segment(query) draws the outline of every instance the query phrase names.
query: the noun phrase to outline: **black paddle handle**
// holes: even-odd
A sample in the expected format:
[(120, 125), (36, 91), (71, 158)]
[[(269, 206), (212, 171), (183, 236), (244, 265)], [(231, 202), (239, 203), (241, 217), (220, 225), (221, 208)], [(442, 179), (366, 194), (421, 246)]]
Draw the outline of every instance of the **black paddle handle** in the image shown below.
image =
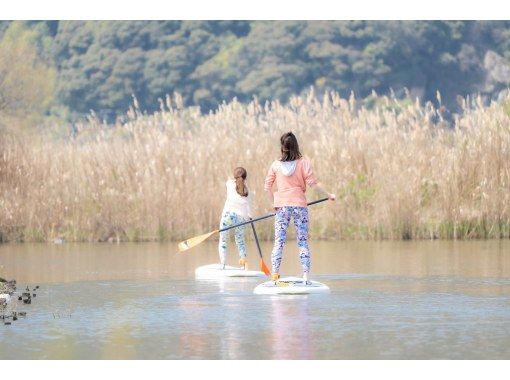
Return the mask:
[(251, 223), (255, 222), (272, 217), (276, 215), (277, 214), (273, 213), (264, 216), (249, 220), (235, 225), (229, 226), (219, 230), (218, 232), (221, 232), (245, 225)]
[[(234, 225), (226, 227), (222, 229), (218, 230), (218, 232), (221, 232), (245, 225), (249, 223), (253, 223), (262, 220), (272, 217), (276, 215), (276, 213), (272, 213), (267, 215), (253, 219)], [(326, 201), (330, 198), (323, 198), (309, 203), (306, 205), (309, 206)]]
[(314, 201), (311, 202), (307, 204), (309, 206), (319, 203), (329, 200), (329, 198), (324, 198)]

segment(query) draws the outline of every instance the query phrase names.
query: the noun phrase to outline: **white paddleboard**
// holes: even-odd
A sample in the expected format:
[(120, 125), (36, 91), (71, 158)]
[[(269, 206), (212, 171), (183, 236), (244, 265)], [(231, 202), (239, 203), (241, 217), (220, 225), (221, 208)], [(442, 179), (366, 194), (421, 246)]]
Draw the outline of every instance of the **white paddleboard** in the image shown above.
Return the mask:
[(221, 278), (244, 277), (263, 277), (266, 275), (260, 271), (246, 270), (239, 267), (225, 266), (224, 269), (222, 264), (211, 264), (196, 268), (195, 273), (195, 279), (214, 279)]
[(315, 281), (308, 281), (312, 283), (307, 285), (301, 277), (286, 277), (280, 279), (276, 285), (274, 281), (268, 281), (258, 285), (254, 290), (254, 294), (272, 295), (277, 294), (305, 294), (326, 293), (330, 293), (330, 290), (328, 286), (322, 283)]

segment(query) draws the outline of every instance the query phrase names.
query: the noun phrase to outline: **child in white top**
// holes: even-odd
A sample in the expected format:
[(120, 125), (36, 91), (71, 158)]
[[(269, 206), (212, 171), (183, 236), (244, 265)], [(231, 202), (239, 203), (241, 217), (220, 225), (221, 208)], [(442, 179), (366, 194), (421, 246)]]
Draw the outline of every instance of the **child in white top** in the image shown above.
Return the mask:
[[(220, 230), (232, 225), (241, 223), (251, 219), (251, 195), (246, 185), (246, 181), (247, 173), (245, 169), (241, 167), (237, 167), (234, 171), (234, 179), (228, 179), (226, 183), (227, 191), (227, 198), (224, 206), (220, 223)], [(246, 269), (246, 247), (244, 234), (245, 226), (235, 227), (235, 240), (239, 253), (239, 264)], [(219, 244), (218, 248), (219, 252), (220, 263), (225, 267), (226, 261), (227, 246), (229, 237), (229, 230), (220, 233)]]

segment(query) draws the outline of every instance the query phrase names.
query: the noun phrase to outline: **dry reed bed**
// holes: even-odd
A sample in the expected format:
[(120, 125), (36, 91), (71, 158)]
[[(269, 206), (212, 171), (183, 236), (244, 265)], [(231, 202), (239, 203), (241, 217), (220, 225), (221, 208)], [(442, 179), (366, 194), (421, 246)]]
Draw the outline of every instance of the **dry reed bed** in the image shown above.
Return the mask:
[[(263, 214), (271, 210), (263, 188), (263, 180), (271, 162), (279, 153), (279, 136), (290, 129), (298, 135), (303, 152), (311, 159), (319, 179), (338, 196), (337, 202), (313, 206), (311, 232), (314, 238), (348, 239), (473, 238), (508, 238), (510, 233), (510, 120), (506, 103), (489, 105), (467, 104), (452, 126), (446, 127), (442, 121), (433, 123), (438, 114), (430, 105), (422, 106), (389, 98), (380, 98), (376, 109), (366, 109), (353, 99), (343, 99), (333, 92), (319, 100), (311, 93), (303, 97), (294, 97), (286, 107), (277, 103), (261, 105), (255, 101), (246, 105), (234, 102), (222, 105), (215, 114), (202, 115), (196, 109), (181, 107), (179, 97), (167, 99), (160, 112), (153, 115), (143, 115), (132, 109), (126, 122), (106, 127), (94, 118), (79, 126), (75, 138), (55, 141), (45, 138), (4, 136), (0, 144), (0, 236), (3, 241), (46, 241), (61, 238), (69, 241), (154, 240), (180, 239), (216, 228), (225, 196), (224, 181), (238, 164), (247, 168), (249, 186), (254, 195), (256, 214)], [(267, 221), (258, 225), (261, 236), (267, 238), (272, 236), (272, 223)], [(309, 192), (309, 200), (319, 196)]]

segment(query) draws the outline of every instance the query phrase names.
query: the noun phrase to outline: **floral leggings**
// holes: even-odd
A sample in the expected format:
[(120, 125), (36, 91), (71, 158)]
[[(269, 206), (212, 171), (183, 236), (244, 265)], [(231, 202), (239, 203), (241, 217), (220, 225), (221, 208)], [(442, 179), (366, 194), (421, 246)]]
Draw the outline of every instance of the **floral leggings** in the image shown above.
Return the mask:
[[(236, 213), (228, 211), (225, 211), (222, 216), (220, 223), (220, 229), (222, 229), (235, 224), (241, 223), (247, 220)], [(235, 240), (239, 253), (240, 258), (246, 258), (246, 247), (244, 234), (245, 226), (244, 226), (234, 228), (235, 236)], [(220, 232), (219, 245), (218, 244), (219, 256), (221, 264), (226, 264), (226, 258), (227, 248), (229, 237), (229, 230)]]
[(286, 236), (291, 217), (293, 218), (297, 234), (297, 239), (300, 255), (300, 259), (303, 270), (303, 272), (310, 272), (310, 254), (308, 242), (308, 224), (309, 220), (307, 207), (301, 207), (287, 206), (285, 207), (277, 208), (275, 222), (275, 242), (272, 254), (272, 269), (273, 273), (279, 273), (282, 258), (283, 248), (286, 241)]

